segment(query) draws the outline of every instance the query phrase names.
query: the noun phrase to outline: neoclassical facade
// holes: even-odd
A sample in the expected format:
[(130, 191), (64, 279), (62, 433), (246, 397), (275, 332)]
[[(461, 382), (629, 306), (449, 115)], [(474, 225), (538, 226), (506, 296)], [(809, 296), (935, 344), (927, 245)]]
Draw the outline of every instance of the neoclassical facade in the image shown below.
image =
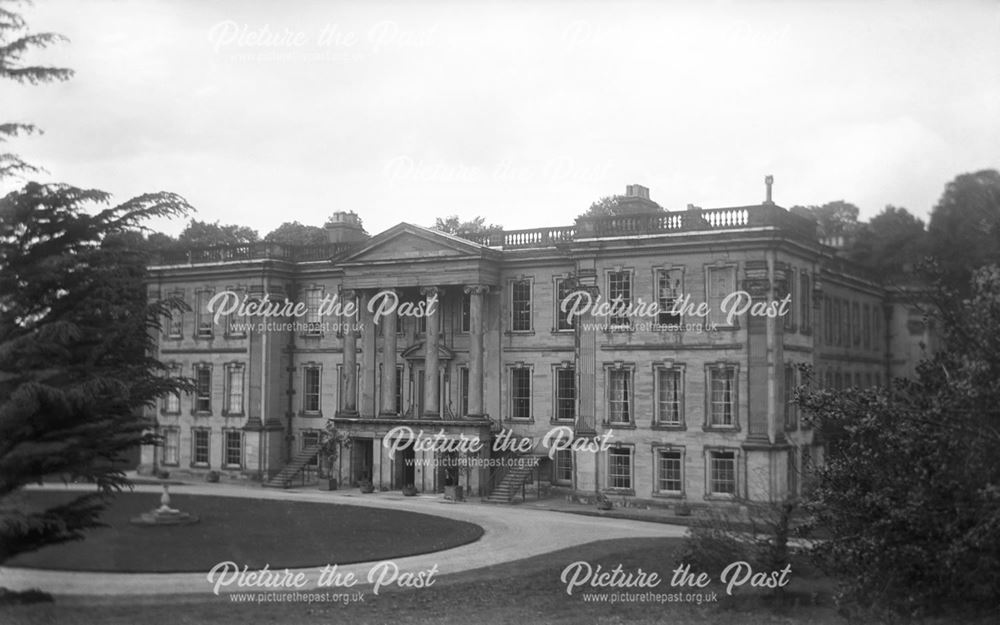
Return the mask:
[[(181, 297), (191, 308), (164, 326), (157, 357), (195, 382), (195, 393), (166, 398), (153, 415), (165, 445), (143, 450), (142, 468), (228, 474), (267, 481), (292, 463), (309, 463), (328, 423), (336, 425), (338, 454), (330, 467), (345, 488), (369, 480), (376, 488), (439, 491), (447, 484), (462, 485), (470, 495), (488, 496), (513, 479), (587, 499), (604, 496), (625, 501), (669, 504), (779, 498), (798, 491), (803, 463), (821, 461), (823, 445), (789, 400), (809, 364), (814, 383), (838, 387), (877, 385), (909, 369), (927, 329), (914, 324), (920, 315), (892, 299), (876, 278), (846, 263), (817, 239), (813, 223), (771, 203), (716, 209), (662, 210), (640, 185), (630, 185), (617, 216), (583, 219), (574, 226), (488, 233), (469, 240), (405, 222), (369, 238), (353, 214), (338, 213), (328, 226), (329, 245), (297, 248), (267, 243), (184, 252), (153, 266), (150, 297)], [(535, 469), (523, 476), (508, 467), (524, 461)], [(418, 444), (402, 444), (408, 433), (421, 436)], [(481, 441), (474, 451), (460, 442)]]

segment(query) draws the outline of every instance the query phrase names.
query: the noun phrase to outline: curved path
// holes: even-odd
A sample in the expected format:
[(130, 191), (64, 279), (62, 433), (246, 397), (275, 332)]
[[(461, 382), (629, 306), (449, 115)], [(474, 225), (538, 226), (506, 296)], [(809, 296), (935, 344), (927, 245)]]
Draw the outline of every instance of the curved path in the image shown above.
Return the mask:
[[(420, 512), (478, 524), (486, 531), (478, 541), (442, 551), (394, 559), (400, 573), (426, 571), (436, 565), (438, 577), (531, 557), (599, 540), (646, 537), (683, 537), (687, 528), (657, 523), (586, 516), (514, 506), (445, 502), (438, 496), (404, 497), (397, 493), (361, 495), (351, 491), (285, 491), (224, 485), (180, 485), (171, 487), (172, 493), (288, 501), (322, 502)], [(37, 588), (55, 595), (136, 595), (201, 594), (213, 591), (214, 585), (207, 580), (207, 573), (176, 573), (160, 574), (73, 572), (0, 567), (0, 586), (15, 590)], [(375, 562), (336, 566), (338, 574), (353, 573), (359, 581), (359, 590)], [(298, 590), (316, 590), (319, 571), (315, 566), (291, 571), (304, 573), (310, 584)], [(264, 590), (291, 590), (267, 588), (240, 588), (233, 584), (219, 588), (221, 592)], [(160, 487), (138, 485), (135, 492), (160, 492)], [(65, 487), (81, 491), (86, 487)]]

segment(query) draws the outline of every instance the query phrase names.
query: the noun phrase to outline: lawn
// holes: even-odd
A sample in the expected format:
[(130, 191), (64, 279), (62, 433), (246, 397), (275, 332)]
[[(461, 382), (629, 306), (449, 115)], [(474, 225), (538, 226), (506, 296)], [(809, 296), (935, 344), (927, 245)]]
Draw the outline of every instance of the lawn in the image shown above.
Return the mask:
[[(734, 596), (725, 596), (725, 590), (717, 581), (703, 591), (721, 593), (717, 603), (593, 603), (585, 601), (579, 589), (570, 597), (559, 577), (566, 565), (581, 560), (611, 569), (621, 563), (625, 569), (655, 571), (667, 577), (678, 563), (674, 555), (680, 543), (679, 539), (628, 539), (593, 543), (533, 558), (444, 577), (428, 589), (384, 592), (376, 596), (367, 591), (363, 603), (340, 604), (274, 603), (248, 604), (234, 602), (230, 597), (200, 596), (79, 600), (65, 599), (63, 603), (0, 608), (0, 623), (132, 624), (217, 623), (236, 625), (254, 623), (475, 623), (479, 625), (498, 623), (644, 623), (748, 625), (802, 623), (822, 625), (845, 624), (832, 606), (829, 582), (808, 568), (801, 574), (793, 567), (788, 605), (774, 606), (759, 592), (736, 591)], [(656, 591), (671, 593), (668, 579)]]
[[(128, 520), (159, 505), (159, 493), (125, 493), (118, 495), (101, 519), (110, 526), (88, 532), (85, 540), (55, 545), (13, 558), (4, 565), (78, 571), (161, 572), (206, 571), (220, 561), (231, 560), (255, 569), (268, 565), (273, 569), (371, 561), (437, 551), (477, 540), (484, 530), (476, 525), (430, 515), (394, 510), (323, 503), (295, 502), (172, 494), (172, 506), (199, 516), (201, 522), (188, 526), (148, 527), (130, 524)], [(48, 505), (74, 497), (74, 493), (47, 491), (27, 491), (25, 495), (28, 506)]]

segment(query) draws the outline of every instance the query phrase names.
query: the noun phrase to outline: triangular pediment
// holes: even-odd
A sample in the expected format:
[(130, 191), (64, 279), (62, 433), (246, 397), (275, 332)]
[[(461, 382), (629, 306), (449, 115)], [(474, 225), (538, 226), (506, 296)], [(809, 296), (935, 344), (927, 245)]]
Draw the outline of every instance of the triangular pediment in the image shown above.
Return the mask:
[(383, 232), (369, 240), (365, 246), (341, 261), (341, 264), (347, 264), (437, 259), (480, 257), (490, 248), (442, 232), (406, 223), (402, 223)]
[[(408, 348), (402, 352), (402, 357), (407, 360), (422, 361), (426, 359), (426, 342), (420, 342)], [(439, 360), (452, 360), (455, 355), (453, 351), (444, 345), (438, 344), (438, 354)]]

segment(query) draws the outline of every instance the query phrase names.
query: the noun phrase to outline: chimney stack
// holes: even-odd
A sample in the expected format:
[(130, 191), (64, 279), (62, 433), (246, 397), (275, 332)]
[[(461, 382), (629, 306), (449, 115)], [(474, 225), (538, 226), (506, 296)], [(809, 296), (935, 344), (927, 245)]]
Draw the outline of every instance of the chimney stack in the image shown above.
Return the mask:
[(765, 177), (766, 193), (766, 198), (764, 203), (769, 205), (774, 203), (772, 197), (772, 190), (773, 180), (774, 180), (772, 175), (768, 175)]

